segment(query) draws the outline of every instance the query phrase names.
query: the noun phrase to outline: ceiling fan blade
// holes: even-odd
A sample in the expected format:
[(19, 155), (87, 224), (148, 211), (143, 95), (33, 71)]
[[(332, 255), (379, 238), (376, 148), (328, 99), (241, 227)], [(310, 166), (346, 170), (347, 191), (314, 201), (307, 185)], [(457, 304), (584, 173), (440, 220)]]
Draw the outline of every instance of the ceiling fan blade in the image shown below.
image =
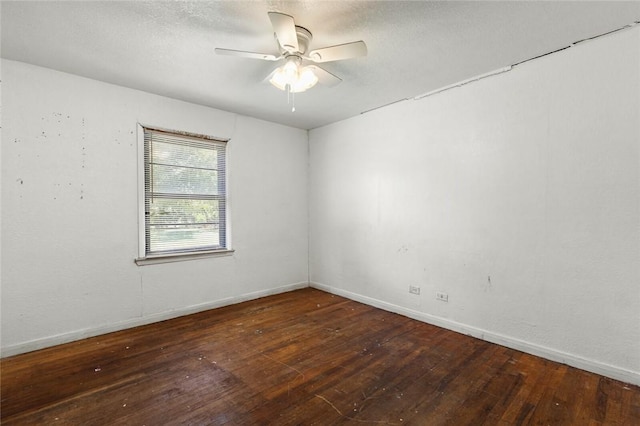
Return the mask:
[(296, 33), (294, 18), (288, 15), (276, 12), (268, 12), (273, 28), (279, 42), (283, 49), (287, 50), (289, 52), (296, 52), (299, 50), (297, 34)]
[(316, 76), (317, 76), (320, 83), (329, 87), (333, 87), (342, 82), (342, 79), (341, 79), (328, 71), (318, 66), (313, 65), (309, 65), (308, 68), (311, 68)]
[(309, 59), (314, 62), (319, 63), (327, 62), (365, 56), (367, 55), (367, 45), (362, 41), (356, 41), (358, 42), (353, 42), (314, 50), (309, 53)]
[(226, 55), (240, 57), (254, 59), (258, 59), (270, 61), (275, 61), (281, 58), (283, 56), (277, 56), (270, 54), (258, 53), (245, 51), (231, 50), (232, 49), (215, 48), (216, 54), (222, 55)]

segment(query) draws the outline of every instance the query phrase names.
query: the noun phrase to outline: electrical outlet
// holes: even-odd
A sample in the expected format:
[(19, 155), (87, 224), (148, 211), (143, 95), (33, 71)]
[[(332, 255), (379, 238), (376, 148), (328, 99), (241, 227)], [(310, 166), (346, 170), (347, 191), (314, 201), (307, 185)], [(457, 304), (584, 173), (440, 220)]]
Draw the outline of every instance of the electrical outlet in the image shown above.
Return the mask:
[(448, 302), (448, 294), (446, 293), (436, 292), (436, 299), (444, 302)]
[(409, 287), (409, 293), (419, 295), (420, 293), (420, 287), (411, 285)]

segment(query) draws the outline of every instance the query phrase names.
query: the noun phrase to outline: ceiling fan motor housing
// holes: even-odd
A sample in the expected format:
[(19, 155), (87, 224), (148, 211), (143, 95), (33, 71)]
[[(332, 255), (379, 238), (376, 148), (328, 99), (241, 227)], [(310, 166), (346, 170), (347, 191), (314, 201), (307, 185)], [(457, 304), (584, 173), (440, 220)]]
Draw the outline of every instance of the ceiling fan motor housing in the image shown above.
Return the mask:
[[(298, 50), (296, 50), (291, 46), (281, 45), (279, 40), (278, 40), (281, 50), (283, 54), (287, 52), (293, 54), (298, 53), (303, 54), (307, 51), (313, 37), (311, 32), (307, 29), (303, 27), (299, 26), (295, 26), (296, 33), (298, 42)], [(277, 36), (274, 32), (274, 35), (277, 40)]]

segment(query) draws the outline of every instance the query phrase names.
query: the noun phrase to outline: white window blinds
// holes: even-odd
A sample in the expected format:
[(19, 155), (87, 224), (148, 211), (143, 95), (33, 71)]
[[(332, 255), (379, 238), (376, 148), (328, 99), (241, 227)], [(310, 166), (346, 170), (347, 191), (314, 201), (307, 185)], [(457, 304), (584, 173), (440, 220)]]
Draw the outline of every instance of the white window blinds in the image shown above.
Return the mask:
[(226, 228), (226, 142), (192, 135), (172, 133), (144, 128), (145, 197), (145, 251), (147, 255), (156, 255), (198, 252), (223, 249), (227, 249)]

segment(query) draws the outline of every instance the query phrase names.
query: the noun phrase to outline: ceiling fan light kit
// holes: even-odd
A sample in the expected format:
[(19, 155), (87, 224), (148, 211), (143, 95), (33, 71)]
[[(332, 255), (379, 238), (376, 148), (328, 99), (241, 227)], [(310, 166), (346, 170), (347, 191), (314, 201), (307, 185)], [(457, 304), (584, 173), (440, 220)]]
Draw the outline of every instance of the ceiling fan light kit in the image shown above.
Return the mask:
[(295, 25), (294, 17), (277, 12), (269, 12), (268, 15), (271, 22), (280, 52), (279, 56), (268, 54), (217, 48), (215, 50), (217, 54), (272, 61), (285, 59), (285, 64), (273, 71), (270, 75), (269, 81), (273, 86), (290, 94), (303, 92), (315, 86), (318, 82), (331, 86), (339, 84), (342, 80), (328, 71), (316, 65), (303, 66), (303, 61), (320, 63), (348, 59), (367, 55), (367, 47), (363, 41), (354, 42), (317, 49), (310, 52), (308, 56), (305, 55), (312, 39), (312, 33), (305, 28)]
[(314, 86), (318, 82), (318, 78), (311, 67), (300, 67), (301, 59), (295, 56), (289, 56), (284, 66), (276, 69), (269, 81), (271, 84), (281, 90), (287, 90), (291, 93), (298, 93), (303, 92)]

